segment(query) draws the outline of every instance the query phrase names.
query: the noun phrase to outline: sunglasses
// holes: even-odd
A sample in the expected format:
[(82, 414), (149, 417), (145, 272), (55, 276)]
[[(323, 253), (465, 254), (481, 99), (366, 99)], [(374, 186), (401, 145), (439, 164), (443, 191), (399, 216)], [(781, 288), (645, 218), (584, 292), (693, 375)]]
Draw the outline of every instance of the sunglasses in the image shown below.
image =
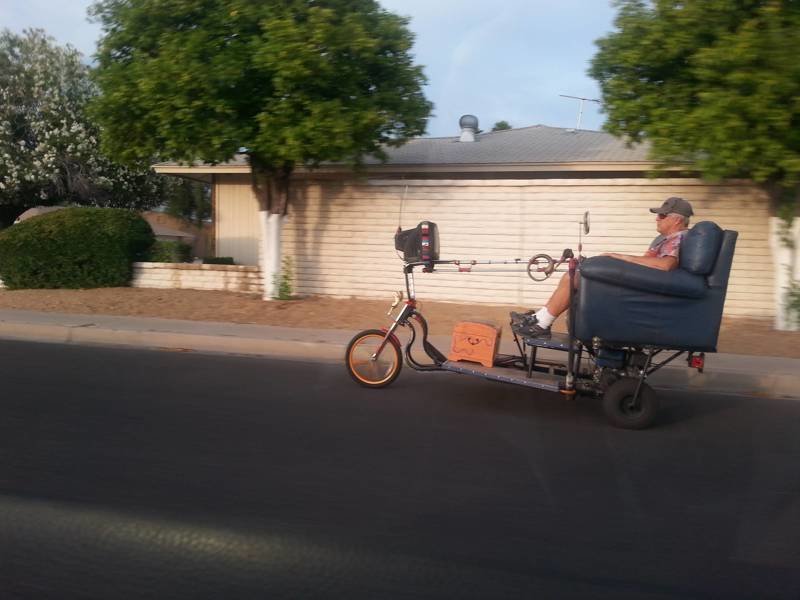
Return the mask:
[(660, 213), (658, 214), (657, 215), (657, 220), (662, 220), (671, 215), (667, 214), (664, 214)]

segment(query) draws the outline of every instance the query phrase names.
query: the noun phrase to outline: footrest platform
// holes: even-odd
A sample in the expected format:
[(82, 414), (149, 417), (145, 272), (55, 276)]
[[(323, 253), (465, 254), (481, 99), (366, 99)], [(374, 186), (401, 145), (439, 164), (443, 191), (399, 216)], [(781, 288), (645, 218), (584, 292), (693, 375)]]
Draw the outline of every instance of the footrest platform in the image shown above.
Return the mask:
[[(552, 333), (550, 338), (528, 338), (518, 334), (518, 335), (525, 345), (556, 350), (569, 351), (570, 347), (570, 339), (568, 334), (562, 333)], [(577, 351), (577, 342), (574, 347)]]
[(489, 380), (515, 384), (533, 388), (556, 392), (560, 390), (564, 378), (559, 376), (545, 373), (535, 372), (529, 378), (525, 371), (515, 368), (493, 367), (486, 367), (479, 364), (464, 362), (446, 361), (441, 366), (442, 370), (463, 374), (482, 377)]

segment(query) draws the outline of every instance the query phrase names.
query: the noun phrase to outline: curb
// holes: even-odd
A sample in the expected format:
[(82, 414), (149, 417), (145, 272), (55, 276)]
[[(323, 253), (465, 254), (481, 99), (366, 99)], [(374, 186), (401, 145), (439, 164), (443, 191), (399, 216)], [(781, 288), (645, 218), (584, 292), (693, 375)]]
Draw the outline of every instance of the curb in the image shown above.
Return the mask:
[(103, 328), (90, 325), (49, 325), (12, 323), (4, 322), (0, 324), (0, 338), (12, 340), (83, 345), (95, 345), (180, 351), (192, 351), (257, 356), (295, 360), (314, 360), (341, 361), (346, 346), (321, 342), (305, 342), (297, 340), (281, 340), (157, 331), (132, 331), (123, 329)]

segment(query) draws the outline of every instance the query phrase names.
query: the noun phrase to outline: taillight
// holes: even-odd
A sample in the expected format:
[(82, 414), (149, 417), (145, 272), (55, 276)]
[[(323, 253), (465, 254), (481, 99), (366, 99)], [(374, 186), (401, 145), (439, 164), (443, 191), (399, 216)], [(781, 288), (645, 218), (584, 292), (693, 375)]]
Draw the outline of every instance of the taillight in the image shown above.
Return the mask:
[(702, 371), (704, 367), (704, 358), (705, 358), (703, 353), (696, 355), (692, 355), (689, 362), (689, 367)]

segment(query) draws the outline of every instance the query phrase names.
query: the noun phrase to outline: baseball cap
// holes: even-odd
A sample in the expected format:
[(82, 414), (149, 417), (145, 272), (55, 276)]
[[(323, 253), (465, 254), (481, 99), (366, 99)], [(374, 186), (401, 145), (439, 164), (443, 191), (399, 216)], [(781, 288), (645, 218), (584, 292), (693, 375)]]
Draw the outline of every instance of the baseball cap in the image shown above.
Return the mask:
[(659, 208), (650, 208), (650, 213), (666, 214), (675, 213), (685, 217), (689, 217), (693, 215), (693, 210), (691, 204), (683, 198), (679, 197), (668, 197)]

